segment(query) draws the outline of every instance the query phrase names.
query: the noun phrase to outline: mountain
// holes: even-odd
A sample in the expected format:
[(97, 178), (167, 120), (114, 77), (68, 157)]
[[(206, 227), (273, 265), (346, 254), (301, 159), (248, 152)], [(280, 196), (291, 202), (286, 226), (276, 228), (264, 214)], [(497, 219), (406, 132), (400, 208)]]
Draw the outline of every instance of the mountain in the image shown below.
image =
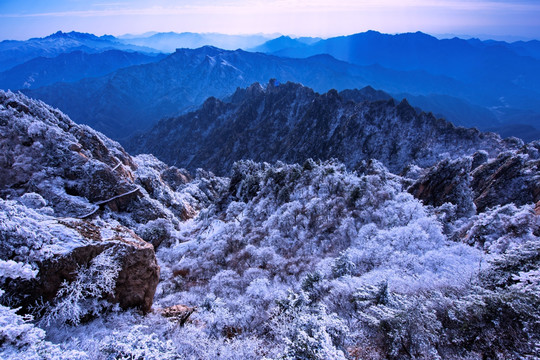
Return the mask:
[[(217, 131), (212, 121), (222, 122), (224, 138), (215, 138), (217, 148), (228, 143), (237, 155), (245, 144), (255, 147), (248, 153), (257, 157), (260, 149), (291, 154), (321, 147), (328, 154), (349, 142), (345, 158), (351, 161), (360, 153), (357, 137), (363, 141), (367, 151), (392, 165), (394, 160), (433, 163), (428, 169), (410, 165), (400, 177), (373, 158), (352, 170), (336, 160), (316, 161), (309, 159), (300, 164), (260, 163), (245, 159), (232, 164), (228, 177), (218, 177), (200, 168), (193, 176), (185, 170), (169, 166), (150, 155), (131, 156), (117, 143), (85, 125), (76, 124), (58, 110), (22, 94), (0, 91), (0, 324), (0, 358), (5, 359), (214, 359), (410, 359), (538, 358), (540, 337), (540, 255), (540, 141), (524, 145), (516, 141), (502, 141), (496, 135), (460, 128), (409, 107), (405, 101), (397, 104), (372, 88), (320, 95), (298, 84), (270, 82), (265, 89), (258, 84), (237, 91), (227, 103), (210, 98), (200, 110), (183, 118), (193, 130), (208, 130), (208, 134), (195, 132), (183, 137), (191, 145)], [(275, 149), (282, 126), (303, 139), (287, 150)], [(270, 141), (261, 147), (249, 135)], [(416, 147), (419, 158), (406, 154)], [(184, 128), (172, 119), (178, 134)]]
[(182, 33), (168, 32), (166, 33), (149, 33), (148, 36), (130, 36), (119, 38), (123, 43), (128, 44), (153, 48), (161, 51), (170, 53), (180, 48), (198, 48), (204, 46), (213, 46), (228, 50), (245, 49), (252, 48), (261, 44), (269, 40), (269, 35), (231, 35), (215, 33), (198, 33), (184, 32)]
[(353, 64), (364, 65), (378, 64), (385, 67), (397, 70), (423, 70), (433, 74), (448, 76), (463, 81), (473, 83), (489, 80), (491, 84), (504, 83), (513, 84), (524, 89), (539, 92), (538, 80), (540, 76), (540, 61), (529, 57), (520, 56), (507, 48), (502, 46), (475, 46), (466, 40), (457, 38), (440, 40), (436, 38), (420, 32), (392, 35), (384, 34), (373, 31), (322, 40), (309, 46), (296, 49), (285, 49), (276, 53), (283, 56), (304, 57), (320, 54), (329, 54), (339, 59)]
[[(482, 106), (472, 104), (466, 100), (446, 95), (439, 95), (435, 94), (425, 95), (414, 95), (404, 93), (400, 94), (392, 94), (396, 98), (406, 98), (412, 106), (421, 108), (423, 110), (432, 112), (439, 117), (443, 117), (457, 126), (471, 127), (473, 126), (485, 131), (491, 128), (495, 128), (500, 122), (492, 111)], [(514, 136), (518, 136), (506, 134), (502, 137)], [(523, 139), (526, 141), (531, 141), (535, 139)]]
[(24, 41), (7, 40), (0, 42), (0, 71), (4, 71), (18, 65), (38, 57), (54, 57), (60, 54), (76, 51), (83, 51), (87, 53), (92, 53), (101, 52), (114, 49), (128, 51), (133, 51), (151, 53), (157, 53), (157, 50), (146, 47), (142, 47), (123, 43), (114, 37), (109, 35), (98, 37), (92, 34), (73, 32), (66, 33), (59, 31), (58, 32), (43, 38), (34, 38)]
[(0, 89), (15, 89), (34, 88), (44, 86), (58, 82), (74, 82), (89, 77), (96, 77), (104, 75), (124, 67), (155, 62), (166, 56), (162, 54), (156, 55), (149, 55), (135, 52), (131, 52), (116, 50), (109, 50), (98, 53), (86, 53), (82, 51), (76, 51), (68, 53), (64, 53), (52, 58), (38, 57), (0, 73)]
[(281, 36), (279, 37), (265, 42), (265, 43), (248, 50), (255, 52), (274, 53), (283, 49), (294, 48), (301, 48), (308, 45), (313, 44), (321, 40), (320, 38), (303, 37), (299, 38), (292, 38), (288, 36)]
[(540, 41), (536, 40), (524, 41), (506, 42), (502, 41), (486, 40), (482, 41), (478, 39), (472, 38), (474, 39), (468, 39), (467, 41), (475, 46), (482, 47), (503, 47), (507, 48), (512, 51), (521, 56), (528, 56), (536, 59), (540, 59)]
[(386, 69), (380, 66), (358, 66), (339, 61), (328, 55), (320, 55), (304, 59), (283, 58), (259, 53), (251, 53), (240, 50), (230, 51), (209, 47), (196, 49), (180, 49), (159, 62), (125, 68), (100, 78), (84, 79), (75, 83), (61, 83), (35, 89), (23, 90), (29, 96), (40, 99), (63, 110), (76, 121), (88, 124), (116, 139), (124, 138), (136, 131), (148, 128), (163, 117), (174, 116), (200, 105), (210, 96), (223, 97), (231, 94), (239, 87), (246, 87), (255, 82), (265, 83), (273, 77), (282, 82), (292, 81), (301, 83), (323, 93), (333, 88), (340, 90), (362, 88), (368, 85), (390, 92), (415, 94), (422, 91), (435, 92), (443, 86), (451, 92), (475, 92), (469, 86), (458, 81), (417, 71), (398, 71)]
[[(377, 64), (393, 70), (416, 70), (453, 79), (467, 84), (471, 90), (465, 91), (448, 88), (441, 83), (438, 90), (431, 92), (425, 88), (411, 95), (445, 95), (464, 100), (474, 105), (482, 106), (490, 111), (502, 122), (508, 124), (513, 123), (513, 115), (528, 109), (535, 113), (534, 118), (521, 122), (538, 128), (540, 117), (540, 61), (535, 54), (539, 45), (535, 42), (519, 43), (488, 42), (476, 40), (465, 40), (457, 38), (440, 40), (423, 33), (413, 33), (390, 35), (372, 31), (322, 40), (310, 45), (300, 44), (292, 47), (290, 43), (280, 50), (272, 49), (274, 55), (301, 58), (321, 54), (329, 54), (340, 60), (359, 65), (368, 65)], [(451, 107), (453, 103), (446, 103), (444, 107)], [(386, 91), (391, 92), (388, 88), (381, 88)], [(478, 126), (473, 123), (468, 126)]]
[(373, 101), (373, 89), (364, 91), (370, 96), (363, 96), (361, 91), (354, 96), (348, 90), (343, 97), (335, 89), (321, 95), (306, 87), (293, 83), (279, 84), (272, 80), (265, 88), (257, 83), (245, 89), (238, 89), (227, 103), (214, 98), (208, 99), (199, 110), (174, 118), (162, 120), (149, 132), (126, 143), (131, 151), (152, 153), (164, 162), (189, 169), (203, 168), (224, 176), (234, 162), (243, 159), (270, 162), (302, 163), (310, 157), (323, 160), (335, 158), (352, 169), (360, 167), (363, 161), (373, 158), (379, 160), (394, 173), (399, 173), (412, 164), (422, 167), (430, 166), (447, 156), (454, 158), (471, 154), (479, 150), (485, 150), (492, 155), (504, 149), (516, 147), (520, 143), (513, 140), (503, 141), (495, 134), (482, 133), (473, 129), (457, 128), (448, 122), (425, 113), (418, 113), (404, 100), (397, 105), (393, 99)]

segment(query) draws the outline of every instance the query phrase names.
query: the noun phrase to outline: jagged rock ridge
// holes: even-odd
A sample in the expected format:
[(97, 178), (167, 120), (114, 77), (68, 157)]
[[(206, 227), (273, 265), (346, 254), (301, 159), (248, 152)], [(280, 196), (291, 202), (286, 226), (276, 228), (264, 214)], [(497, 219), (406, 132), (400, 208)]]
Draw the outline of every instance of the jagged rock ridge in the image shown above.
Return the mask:
[(203, 168), (222, 174), (227, 173), (235, 161), (243, 159), (273, 162), (279, 160), (290, 163), (302, 162), (308, 158), (328, 159), (337, 158), (351, 168), (357, 168), (363, 160), (374, 158), (380, 161), (392, 171), (398, 173), (410, 164), (427, 167), (446, 157), (455, 158), (483, 149), (495, 157), (501, 150), (519, 147), (523, 143), (516, 139), (501, 140), (497, 135), (454, 126), (445, 120), (437, 119), (431, 114), (416, 111), (405, 100), (397, 104), (392, 100), (369, 101), (384, 96), (368, 89), (357, 93), (348, 91), (341, 94), (334, 90), (321, 95), (299, 84), (271, 82), (264, 87), (256, 83), (246, 89), (239, 89), (226, 102), (211, 97), (196, 111), (179, 117), (162, 120), (149, 132), (135, 138), (128, 147), (131, 151), (152, 153), (165, 162), (190, 169)]

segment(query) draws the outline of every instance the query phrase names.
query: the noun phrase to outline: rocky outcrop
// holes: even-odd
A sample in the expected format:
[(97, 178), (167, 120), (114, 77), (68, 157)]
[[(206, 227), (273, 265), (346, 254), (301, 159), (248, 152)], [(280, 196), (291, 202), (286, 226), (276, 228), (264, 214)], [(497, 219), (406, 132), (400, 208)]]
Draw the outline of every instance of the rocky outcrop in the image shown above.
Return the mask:
[(40, 194), (50, 203), (56, 214), (63, 216), (80, 217), (91, 212), (94, 208), (93, 203), (98, 203), (136, 189), (133, 172), (137, 168), (131, 157), (116, 143), (86, 126), (78, 126), (61, 113), (42, 104), (34, 102), (19, 94), (0, 92), (0, 148), (3, 154), (0, 158), (0, 196), (14, 198), (28, 192), (35, 192)]
[[(117, 303), (123, 308), (138, 308), (145, 312), (150, 311), (159, 276), (159, 269), (153, 248), (173, 241), (180, 222), (196, 216), (201, 209), (215, 202), (229, 182), (200, 170), (194, 179), (186, 170), (168, 166), (151, 155), (132, 157), (117, 143), (86, 126), (77, 125), (61, 112), (21, 94), (0, 91), (0, 260), (11, 260), (29, 264), (39, 273), (33, 280), (5, 280), (1, 285), (6, 291), (0, 302), (20, 307), (24, 313), (42, 302), (53, 308), (71, 291), (82, 291), (77, 301), (105, 300), (109, 303)], [(105, 265), (100, 263), (106, 255)]]
[[(8, 302), (27, 310), (41, 302), (53, 304), (64, 282), (82, 281), (78, 277), (82, 269), (86, 269), (101, 254), (109, 252), (119, 267), (114, 280), (113, 291), (109, 294), (94, 294), (99, 298), (103, 298), (113, 303), (117, 303), (123, 308), (136, 307), (147, 313), (151, 308), (154, 294), (159, 278), (159, 268), (152, 245), (144, 241), (132, 231), (123, 226), (102, 221), (94, 222), (70, 218), (57, 218), (38, 213), (17, 202), (0, 200), (2, 211), (1, 221), (6, 225), (0, 227), (0, 238), (2, 242), (0, 253), (2, 259), (13, 259), (30, 263), (39, 271), (36, 279), (12, 281), (2, 285), (6, 292), (1, 301)], [(98, 286), (104, 279), (99, 277), (84, 280), (95, 284), (86, 284), (86, 286)], [(21, 229), (16, 234), (12, 229)]]
[(517, 152), (509, 152), (501, 154), (494, 160), (476, 168), (472, 173), (472, 179), (471, 186), (474, 192), (475, 203), (480, 212), (489, 207), (506, 204), (512, 202), (518, 206), (538, 202), (540, 198), (540, 140), (529, 144), (525, 146)]
[[(60, 290), (68, 284), (78, 284), (80, 272), (89, 269), (102, 254), (110, 254), (118, 265), (112, 292), (92, 293), (94, 297), (118, 304), (123, 308), (136, 307), (145, 312), (150, 310), (159, 277), (159, 271), (153, 247), (169, 241), (180, 221), (195, 216), (203, 205), (214, 199), (221, 182), (208, 175), (187, 186), (194, 179), (184, 170), (168, 166), (151, 156), (132, 157), (117, 143), (88, 127), (75, 124), (61, 112), (21, 94), (0, 91), (0, 209), (0, 259), (30, 263), (39, 275), (33, 280), (7, 280), (2, 286), (6, 291), (1, 302), (22, 307), (25, 312), (41, 301), (53, 305), (58, 299)], [(102, 279), (86, 279), (88, 287), (97, 286)]]
[(471, 178), (470, 173), (472, 161), (471, 157), (465, 157), (454, 161), (448, 160), (444, 160), (426, 171), (428, 172), (415, 182), (408, 190), (412, 194), (417, 198), (423, 201), (425, 205), (440, 206), (447, 202), (457, 205), (458, 215), (469, 215), (474, 214), (475, 210), (473, 202), (473, 194), (470, 186)]
[[(439, 206), (446, 202), (456, 204), (464, 216), (463, 209), (468, 207), (472, 200), (478, 212), (482, 212), (491, 207), (513, 203), (517, 206), (529, 204), (537, 204), (540, 200), (540, 142), (536, 141), (526, 145), (516, 151), (505, 151), (495, 158), (488, 159), (486, 152), (477, 152), (471, 157), (467, 157), (454, 161), (445, 160), (427, 170), (408, 190), (408, 191), (428, 205)], [(460, 200), (469, 199), (466, 203)]]

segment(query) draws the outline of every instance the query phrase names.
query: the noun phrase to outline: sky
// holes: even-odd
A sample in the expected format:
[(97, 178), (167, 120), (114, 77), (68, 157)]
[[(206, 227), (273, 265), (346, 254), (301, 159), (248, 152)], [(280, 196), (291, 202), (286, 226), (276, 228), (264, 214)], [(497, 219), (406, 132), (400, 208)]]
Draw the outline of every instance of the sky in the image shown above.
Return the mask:
[(540, 39), (540, 0), (302, 0), (88, 0), (0, 0), (0, 39), (24, 40), (33, 37), (43, 37), (59, 30), (87, 32), (102, 35), (140, 34), (148, 31), (169, 32), (216, 32), (230, 34), (252, 34), (256, 33), (327, 37), (352, 34), (369, 30), (375, 30), (386, 33), (396, 33), (420, 31), (434, 35), (441, 34), (487, 37), (506, 40), (529, 39)]

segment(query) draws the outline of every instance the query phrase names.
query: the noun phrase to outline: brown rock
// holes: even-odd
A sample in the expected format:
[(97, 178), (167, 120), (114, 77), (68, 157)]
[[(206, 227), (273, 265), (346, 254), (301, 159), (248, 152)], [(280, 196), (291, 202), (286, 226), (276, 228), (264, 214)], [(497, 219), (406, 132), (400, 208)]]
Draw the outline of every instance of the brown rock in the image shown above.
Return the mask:
[(465, 158), (452, 161), (446, 159), (435, 166), (429, 169), (427, 173), (419, 178), (407, 191), (424, 202), (424, 204), (438, 207), (447, 202), (454, 204), (458, 206), (458, 213), (462, 215), (468, 215), (474, 212), (474, 207), (472, 203), (472, 192), (469, 187), (470, 181), (470, 177), (469, 172), (471, 168), (471, 158)]
[(186, 322), (196, 309), (195, 307), (190, 307), (183, 305), (175, 305), (165, 308), (156, 310), (156, 312), (160, 314), (165, 317), (172, 318), (177, 321), (182, 325)]
[[(145, 312), (150, 311), (158, 282), (160, 271), (152, 245), (144, 241), (129, 229), (122, 226), (110, 227), (99, 226), (87, 221), (72, 219), (64, 219), (60, 224), (75, 230), (86, 240), (85, 244), (73, 248), (69, 253), (55, 255), (38, 263), (39, 273), (36, 279), (12, 284), (8, 291), (15, 296), (11, 299), (25, 310), (33, 306), (39, 301), (52, 302), (64, 281), (71, 282), (76, 279), (79, 268), (88, 266), (95, 257), (109, 249), (117, 256), (121, 269), (117, 276), (115, 289), (113, 295), (104, 295), (106, 299), (114, 303), (118, 303), (122, 308), (138, 308)], [(102, 237), (105, 232), (107, 237)]]

